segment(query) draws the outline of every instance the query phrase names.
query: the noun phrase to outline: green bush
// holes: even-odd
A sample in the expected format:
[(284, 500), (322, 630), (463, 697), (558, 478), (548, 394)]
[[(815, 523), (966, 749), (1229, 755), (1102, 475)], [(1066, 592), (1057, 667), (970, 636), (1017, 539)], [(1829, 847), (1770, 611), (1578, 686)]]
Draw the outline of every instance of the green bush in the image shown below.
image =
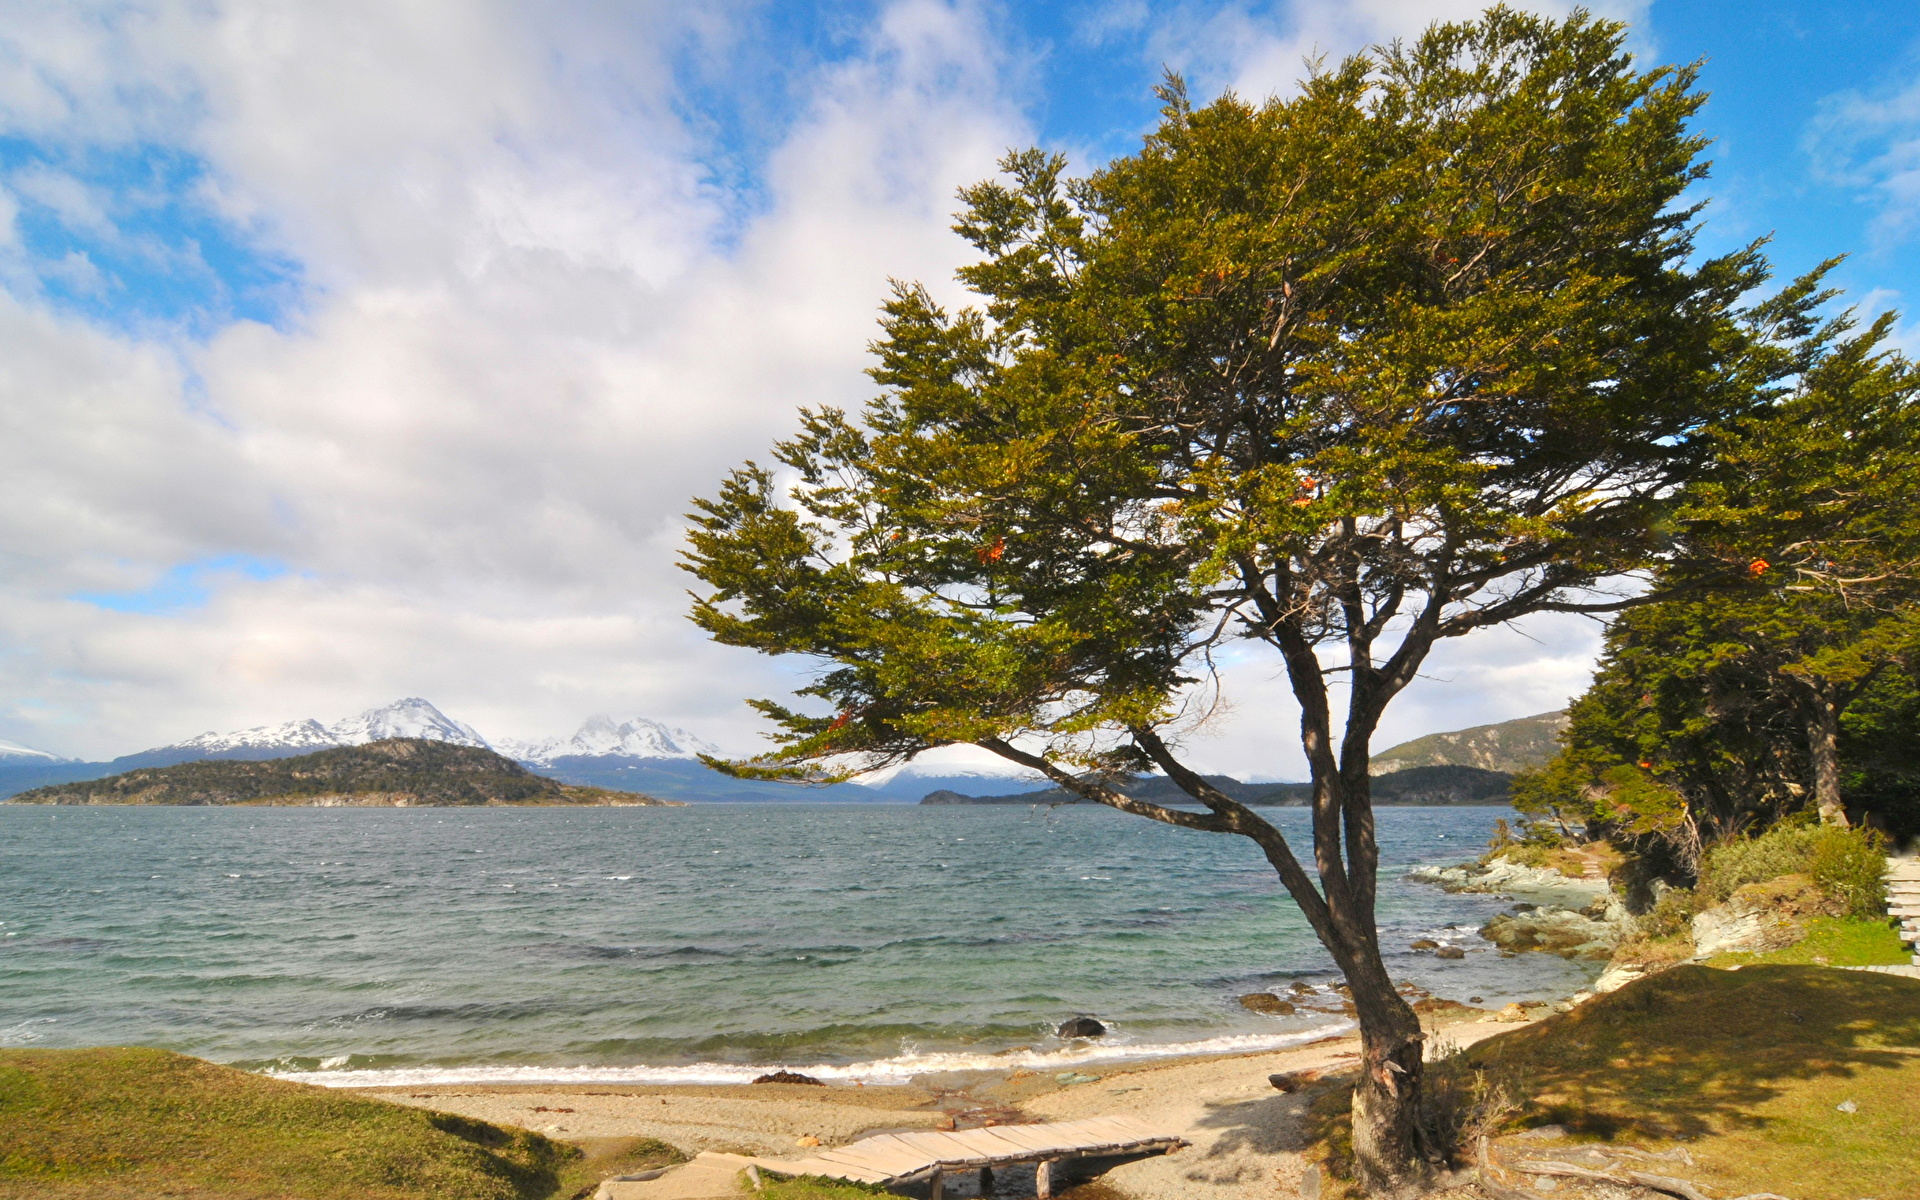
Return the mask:
[(1877, 831), (1833, 827), (1798, 821), (1777, 825), (1758, 837), (1725, 842), (1708, 851), (1703, 862), (1697, 891), (1706, 904), (1722, 903), (1741, 887), (1791, 874), (1806, 874), (1849, 915), (1864, 918), (1885, 913), (1885, 845)]
[(1689, 930), (1691, 918), (1704, 908), (1701, 897), (1694, 889), (1672, 888), (1664, 891), (1652, 908), (1638, 919), (1637, 932), (1646, 939), (1657, 940), (1670, 938)]

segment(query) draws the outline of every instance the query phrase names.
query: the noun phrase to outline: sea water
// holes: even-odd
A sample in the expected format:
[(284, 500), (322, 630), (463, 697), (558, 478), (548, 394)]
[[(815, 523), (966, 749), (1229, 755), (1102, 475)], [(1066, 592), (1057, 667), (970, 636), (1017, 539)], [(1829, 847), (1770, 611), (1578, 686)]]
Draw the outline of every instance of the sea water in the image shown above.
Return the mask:
[[(1102, 808), (703, 804), (681, 808), (400, 809), (0, 807), (0, 1047), (148, 1044), (315, 1082), (349, 1085), (499, 1080), (740, 1081), (782, 1064), (817, 1076), (885, 1082), (936, 1069), (1056, 1065), (1282, 1046), (1345, 1028), (1331, 963), (1257, 849), (1244, 839), (1177, 829)], [(1472, 858), (1505, 808), (1382, 809), (1379, 923), (1392, 972), (1441, 996), (1490, 1004), (1565, 996), (1597, 970), (1538, 953), (1504, 958), (1473, 932), (1506, 901), (1445, 893), (1403, 878), (1411, 866)], [(1251, 1013), (1237, 997), (1300, 981), (1320, 989), (1290, 1017)], [(1112, 1025), (1098, 1043), (1062, 1043), (1052, 1032), (1060, 1020), (1085, 1013)], [(1304, 811), (1267, 810), (1306, 856)], [(1407, 947), (1421, 937), (1461, 946), (1467, 957), (1448, 961)]]

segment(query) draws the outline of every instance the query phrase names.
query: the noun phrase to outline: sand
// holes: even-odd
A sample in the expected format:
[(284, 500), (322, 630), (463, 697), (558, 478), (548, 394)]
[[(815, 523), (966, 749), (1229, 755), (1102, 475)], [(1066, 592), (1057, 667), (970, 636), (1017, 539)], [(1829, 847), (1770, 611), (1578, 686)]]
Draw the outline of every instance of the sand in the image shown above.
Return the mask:
[[(1078, 1179), (1098, 1174), (1101, 1195), (1121, 1200), (1245, 1200), (1317, 1194), (1311, 1166), (1302, 1158), (1304, 1100), (1274, 1090), (1267, 1076), (1296, 1070), (1336, 1074), (1352, 1067), (1359, 1050), (1357, 1038), (1339, 1038), (1279, 1052), (1107, 1067), (1091, 1082), (1063, 1085), (1051, 1074), (991, 1072), (924, 1078), (909, 1086), (813, 1086), (782, 1084), (716, 1087), (572, 1086), (438, 1086), (372, 1090), (380, 1098), (537, 1130), (563, 1140), (627, 1137), (655, 1137), (687, 1152), (800, 1157), (812, 1143), (836, 1146), (876, 1132), (950, 1128), (1023, 1121), (1060, 1121), (1107, 1114), (1131, 1114), (1163, 1125), (1191, 1144), (1170, 1155), (1080, 1165)], [(623, 1184), (608, 1194), (626, 1200), (731, 1194), (736, 1167), (712, 1158), (655, 1182)], [(1515, 1026), (1465, 1013), (1439, 1030), (1434, 1039), (1462, 1047)], [(971, 1175), (949, 1181), (948, 1197), (971, 1196)], [(1020, 1177), (1003, 1173), (1003, 1196), (1018, 1193)]]

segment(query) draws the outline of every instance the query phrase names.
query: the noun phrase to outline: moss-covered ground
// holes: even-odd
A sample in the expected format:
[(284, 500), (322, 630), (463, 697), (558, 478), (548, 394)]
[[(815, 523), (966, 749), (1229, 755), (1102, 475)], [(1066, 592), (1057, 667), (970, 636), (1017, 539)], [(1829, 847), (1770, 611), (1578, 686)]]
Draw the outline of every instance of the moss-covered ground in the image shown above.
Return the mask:
[(578, 1149), (522, 1130), (253, 1075), (186, 1056), (151, 1049), (0, 1050), (0, 1200), (379, 1200), (548, 1200), (571, 1196), (609, 1173), (678, 1158), (670, 1146), (631, 1139)]

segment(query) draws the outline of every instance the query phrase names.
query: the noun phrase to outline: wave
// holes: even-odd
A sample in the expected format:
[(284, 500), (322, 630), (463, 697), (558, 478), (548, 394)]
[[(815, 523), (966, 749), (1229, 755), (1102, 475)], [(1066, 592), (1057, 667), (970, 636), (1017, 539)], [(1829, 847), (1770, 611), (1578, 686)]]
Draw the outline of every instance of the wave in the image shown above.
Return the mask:
[(705, 1062), (676, 1065), (598, 1066), (430, 1066), (373, 1069), (267, 1070), (263, 1074), (301, 1083), (340, 1088), (551, 1083), (560, 1084), (743, 1084), (774, 1070), (787, 1069), (827, 1081), (873, 1085), (906, 1084), (916, 1076), (959, 1071), (1027, 1069), (1042, 1071), (1157, 1059), (1273, 1051), (1345, 1033), (1356, 1027), (1352, 1021), (1343, 1020), (1287, 1033), (1227, 1035), (1187, 1042), (1078, 1044), (1054, 1050), (1016, 1049), (997, 1053), (908, 1051), (892, 1057), (848, 1064), (748, 1064)]

